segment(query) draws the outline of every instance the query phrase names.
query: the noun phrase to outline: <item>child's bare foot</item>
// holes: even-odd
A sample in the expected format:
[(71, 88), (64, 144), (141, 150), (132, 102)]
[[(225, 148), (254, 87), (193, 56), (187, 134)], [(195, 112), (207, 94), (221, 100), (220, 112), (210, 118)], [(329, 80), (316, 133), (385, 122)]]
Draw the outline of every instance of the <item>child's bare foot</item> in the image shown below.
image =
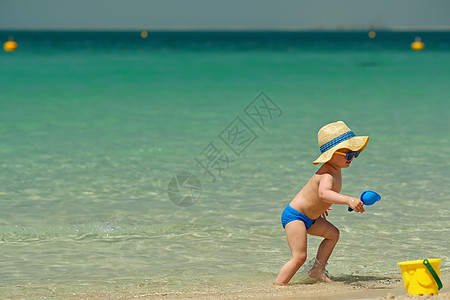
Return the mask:
[(277, 283), (279, 282), (274, 282), (272, 285), (276, 287), (285, 287), (286, 285), (287, 284)]
[(309, 271), (308, 272), (308, 276), (312, 278), (317, 279), (324, 282), (328, 283), (334, 281), (326, 274), (324, 270), (317, 270), (313, 268)]
[(312, 268), (307, 273), (309, 277), (317, 279), (321, 281), (329, 283), (334, 281), (327, 275), (325, 270), (326, 262), (320, 261), (316, 259), (314, 264)]

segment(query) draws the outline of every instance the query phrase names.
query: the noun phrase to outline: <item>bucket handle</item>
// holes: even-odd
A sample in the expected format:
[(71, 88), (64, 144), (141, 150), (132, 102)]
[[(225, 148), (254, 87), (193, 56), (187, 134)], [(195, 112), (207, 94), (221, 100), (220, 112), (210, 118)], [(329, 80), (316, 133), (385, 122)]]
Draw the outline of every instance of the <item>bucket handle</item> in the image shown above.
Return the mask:
[(423, 262), (423, 263), (427, 268), (435, 280), (438, 286), (438, 290), (440, 290), (442, 287), (443, 286), (441, 281), (439, 277), (429, 262), (428, 259), (425, 259)]

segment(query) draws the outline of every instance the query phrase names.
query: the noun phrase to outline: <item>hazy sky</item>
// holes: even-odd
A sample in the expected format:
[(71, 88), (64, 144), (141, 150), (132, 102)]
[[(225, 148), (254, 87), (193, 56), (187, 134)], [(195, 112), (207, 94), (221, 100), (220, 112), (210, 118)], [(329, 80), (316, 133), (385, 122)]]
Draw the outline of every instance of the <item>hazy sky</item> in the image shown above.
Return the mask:
[(372, 26), (387, 28), (407, 28), (450, 29), (450, 0), (312, 0), (308, 1), (298, 0), (128, 0), (0, 0), (0, 29), (120, 29), (125, 30), (162, 29), (323, 29), (368, 28)]

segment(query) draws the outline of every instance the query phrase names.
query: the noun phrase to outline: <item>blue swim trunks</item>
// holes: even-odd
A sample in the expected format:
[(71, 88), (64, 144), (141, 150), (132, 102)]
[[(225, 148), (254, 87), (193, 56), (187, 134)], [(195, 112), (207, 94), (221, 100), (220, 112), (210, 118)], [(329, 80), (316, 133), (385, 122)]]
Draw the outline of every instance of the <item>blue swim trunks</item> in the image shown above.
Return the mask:
[(304, 214), (300, 212), (288, 205), (284, 210), (281, 216), (281, 218), (282, 224), (284, 229), (286, 225), (287, 224), (292, 221), (297, 220), (303, 221), (305, 225), (307, 230), (315, 223), (315, 220), (311, 219)]

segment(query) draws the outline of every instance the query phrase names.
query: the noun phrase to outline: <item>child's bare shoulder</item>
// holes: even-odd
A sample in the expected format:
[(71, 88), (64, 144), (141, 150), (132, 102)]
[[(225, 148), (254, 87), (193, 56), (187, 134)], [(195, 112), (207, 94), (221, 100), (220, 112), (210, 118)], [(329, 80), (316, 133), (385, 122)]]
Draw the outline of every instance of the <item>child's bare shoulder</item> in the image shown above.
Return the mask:
[(340, 173), (332, 172), (334, 171), (327, 168), (320, 168), (313, 176), (313, 177), (316, 176), (316, 179), (318, 183), (325, 181), (326, 182), (332, 182), (339, 181)]
[(335, 175), (333, 171), (327, 168), (321, 168), (313, 175), (316, 176), (319, 178), (328, 177), (334, 177)]
[(319, 172), (319, 171), (314, 174), (313, 175), (307, 185), (319, 187), (317, 186), (319, 186), (321, 182), (328, 181), (329, 181), (333, 182), (334, 180), (332, 174), (328, 172)]

